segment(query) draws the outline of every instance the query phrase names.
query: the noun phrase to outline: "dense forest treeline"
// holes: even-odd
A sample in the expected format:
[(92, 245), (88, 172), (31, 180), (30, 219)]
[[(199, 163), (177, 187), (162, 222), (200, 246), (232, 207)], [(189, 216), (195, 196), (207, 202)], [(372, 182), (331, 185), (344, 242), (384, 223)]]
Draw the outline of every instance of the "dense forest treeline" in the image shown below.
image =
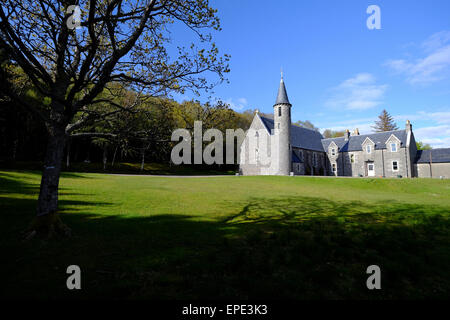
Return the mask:
[[(202, 121), (204, 130), (211, 128), (220, 129), (224, 134), (226, 129), (248, 129), (254, 114), (251, 110), (239, 113), (233, 110), (226, 104), (220, 101), (214, 104), (207, 103), (203, 104), (194, 100), (179, 103), (171, 99), (165, 98), (149, 98), (133, 111), (119, 113), (113, 117), (99, 121), (72, 134), (68, 140), (65, 152), (65, 164), (68, 168), (72, 162), (101, 162), (112, 165), (116, 162), (169, 162), (171, 149), (176, 142), (171, 142), (171, 133), (178, 128), (185, 128), (193, 131), (194, 121)], [(12, 102), (2, 98), (0, 102), (0, 161), (6, 162), (23, 161), (43, 161), (47, 139), (46, 126), (32, 114), (24, 111)], [(121, 99), (129, 98), (126, 93)], [(108, 106), (99, 106), (106, 109)]]

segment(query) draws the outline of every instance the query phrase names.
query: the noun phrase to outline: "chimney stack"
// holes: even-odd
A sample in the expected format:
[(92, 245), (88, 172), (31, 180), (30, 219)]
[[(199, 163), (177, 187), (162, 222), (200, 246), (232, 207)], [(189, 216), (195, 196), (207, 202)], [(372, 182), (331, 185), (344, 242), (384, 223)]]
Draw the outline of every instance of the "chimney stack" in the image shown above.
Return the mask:
[(406, 131), (412, 131), (412, 125), (408, 119), (406, 122), (406, 128), (405, 126)]
[(344, 136), (344, 140), (347, 141), (349, 140), (350, 134), (349, 130), (347, 128)]
[(357, 127), (354, 131), (354, 135), (360, 135), (359, 130)]

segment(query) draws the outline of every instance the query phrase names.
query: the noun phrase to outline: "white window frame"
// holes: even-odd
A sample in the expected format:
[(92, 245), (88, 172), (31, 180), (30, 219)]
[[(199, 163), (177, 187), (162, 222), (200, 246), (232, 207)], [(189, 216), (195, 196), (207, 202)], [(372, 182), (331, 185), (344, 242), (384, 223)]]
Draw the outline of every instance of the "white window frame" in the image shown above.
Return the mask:
[(366, 152), (367, 154), (371, 154), (372, 152), (372, 145), (368, 144), (366, 146)]
[[(399, 170), (399, 161), (397, 160), (392, 160), (391, 165), (392, 163), (392, 171), (394, 172), (398, 172)], [(397, 164), (397, 169), (394, 169), (394, 162), (398, 163)]]
[[(392, 142), (390, 144), (391, 152), (396, 152), (398, 151), (397, 144), (398, 143)], [(393, 145), (395, 147), (395, 151), (393, 147)]]

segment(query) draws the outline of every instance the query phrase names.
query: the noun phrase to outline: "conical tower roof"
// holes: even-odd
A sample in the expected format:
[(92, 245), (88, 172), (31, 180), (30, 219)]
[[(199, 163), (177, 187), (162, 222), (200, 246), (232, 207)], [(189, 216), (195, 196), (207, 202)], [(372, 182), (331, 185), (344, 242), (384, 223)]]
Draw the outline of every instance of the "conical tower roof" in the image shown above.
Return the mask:
[(276, 100), (275, 105), (282, 104), (289, 104), (290, 106), (290, 103), (288, 99), (287, 93), (284, 82), (283, 77), (281, 77), (280, 83), (278, 91), (277, 99)]

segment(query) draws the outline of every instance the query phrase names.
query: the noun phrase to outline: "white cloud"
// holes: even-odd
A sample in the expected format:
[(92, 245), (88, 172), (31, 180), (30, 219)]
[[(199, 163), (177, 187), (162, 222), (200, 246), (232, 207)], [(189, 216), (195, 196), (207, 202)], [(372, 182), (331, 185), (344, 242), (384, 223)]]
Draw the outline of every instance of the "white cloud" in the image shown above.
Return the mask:
[(397, 115), (393, 117), (397, 120), (412, 120), (410, 121), (417, 120), (425, 121), (427, 120), (436, 122), (436, 124), (450, 124), (450, 112), (445, 111), (443, 112), (428, 112), (420, 111), (414, 114), (398, 115)]
[(382, 85), (376, 84), (374, 76), (368, 73), (360, 73), (354, 77), (344, 81), (336, 87), (332, 89), (333, 95), (324, 103), (327, 107), (351, 110), (364, 110), (372, 108), (381, 104), (381, 103), (388, 85)]
[(368, 134), (373, 132), (372, 125), (373, 127), (373, 122), (367, 123), (369, 122), (364, 122), (366, 123), (354, 123), (350, 125), (342, 125), (320, 128), (320, 132), (322, 132), (326, 129), (329, 129), (335, 131), (343, 131), (348, 129), (352, 134), (357, 127), (361, 135), (362, 134)]
[(434, 34), (422, 43), (421, 47), (427, 52), (432, 52), (444, 46), (448, 43), (450, 43), (450, 31), (442, 31)]
[(247, 99), (245, 98), (239, 98), (235, 101), (231, 98), (228, 99), (224, 101), (224, 102), (230, 105), (231, 108), (236, 111), (241, 111), (247, 107), (248, 103)]
[(434, 148), (439, 148), (450, 147), (450, 125), (441, 125), (439, 126), (424, 127), (413, 130), (416, 141), (421, 141), (421, 142), (430, 144)]
[(395, 59), (389, 60), (384, 64), (395, 72), (406, 76), (406, 81), (412, 84), (428, 84), (447, 78), (450, 68), (450, 31), (441, 31), (431, 36), (420, 45), (426, 54), (426, 56), (422, 58), (411, 59), (407, 60), (403, 59)]

